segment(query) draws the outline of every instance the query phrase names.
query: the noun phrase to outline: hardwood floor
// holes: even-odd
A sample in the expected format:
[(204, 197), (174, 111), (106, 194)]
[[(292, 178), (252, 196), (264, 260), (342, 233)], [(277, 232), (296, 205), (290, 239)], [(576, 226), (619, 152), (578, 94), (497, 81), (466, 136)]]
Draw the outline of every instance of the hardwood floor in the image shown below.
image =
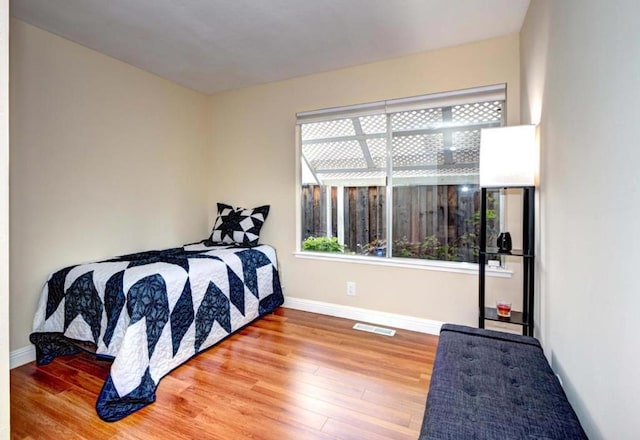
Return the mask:
[(95, 411), (95, 402), (109, 369), (109, 363), (95, 360), (87, 354), (55, 359), (50, 365), (39, 367), (32, 363), (11, 370), (11, 439), (221, 439), (228, 440), (251, 439), (355, 439), (359, 440), (416, 439), (420, 430), (437, 341), (435, 336), (399, 330), (393, 338), (352, 330), (353, 321), (281, 308), (171, 372), (159, 384), (156, 402), (118, 422), (108, 423), (100, 420)]

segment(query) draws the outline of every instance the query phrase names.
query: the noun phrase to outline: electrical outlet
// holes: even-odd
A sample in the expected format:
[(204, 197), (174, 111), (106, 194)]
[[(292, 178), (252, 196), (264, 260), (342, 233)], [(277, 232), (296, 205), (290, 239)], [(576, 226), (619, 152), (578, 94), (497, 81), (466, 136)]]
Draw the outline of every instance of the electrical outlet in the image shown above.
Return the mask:
[(356, 296), (356, 283), (354, 282), (348, 281), (346, 284), (346, 294), (349, 296)]

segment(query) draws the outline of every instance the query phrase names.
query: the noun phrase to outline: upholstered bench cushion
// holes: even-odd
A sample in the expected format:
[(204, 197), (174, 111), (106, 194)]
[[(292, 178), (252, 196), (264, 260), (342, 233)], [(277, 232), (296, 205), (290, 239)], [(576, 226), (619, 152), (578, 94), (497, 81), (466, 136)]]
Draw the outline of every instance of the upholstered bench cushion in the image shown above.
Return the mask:
[(442, 328), (430, 386), (420, 440), (507, 439), (587, 439), (585, 434), (558, 381), (550, 367), (537, 340), (529, 337), (449, 324), (445, 324)]

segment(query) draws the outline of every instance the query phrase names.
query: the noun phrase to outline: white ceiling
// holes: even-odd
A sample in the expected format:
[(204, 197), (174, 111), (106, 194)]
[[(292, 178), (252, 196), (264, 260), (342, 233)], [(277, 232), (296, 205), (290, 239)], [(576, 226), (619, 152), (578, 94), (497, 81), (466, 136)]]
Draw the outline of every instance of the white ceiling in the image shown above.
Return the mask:
[(530, 0), (11, 0), (11, 14), (26, 22), (185, 86), (208, 94), (236, 88), (382, 60), (418, 52), (476, 41), (519, 31)]

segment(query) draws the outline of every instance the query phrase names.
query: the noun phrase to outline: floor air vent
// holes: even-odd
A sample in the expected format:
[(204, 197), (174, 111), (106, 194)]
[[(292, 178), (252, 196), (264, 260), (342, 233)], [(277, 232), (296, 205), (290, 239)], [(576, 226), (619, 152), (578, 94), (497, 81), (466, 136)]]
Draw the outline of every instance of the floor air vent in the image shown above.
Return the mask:
[(356, 323), (353, 327), (353, 329), (374, 333), (386, 336), (394, 336), (396, 332), (395, 330), (379, 327), (361, 323)]

